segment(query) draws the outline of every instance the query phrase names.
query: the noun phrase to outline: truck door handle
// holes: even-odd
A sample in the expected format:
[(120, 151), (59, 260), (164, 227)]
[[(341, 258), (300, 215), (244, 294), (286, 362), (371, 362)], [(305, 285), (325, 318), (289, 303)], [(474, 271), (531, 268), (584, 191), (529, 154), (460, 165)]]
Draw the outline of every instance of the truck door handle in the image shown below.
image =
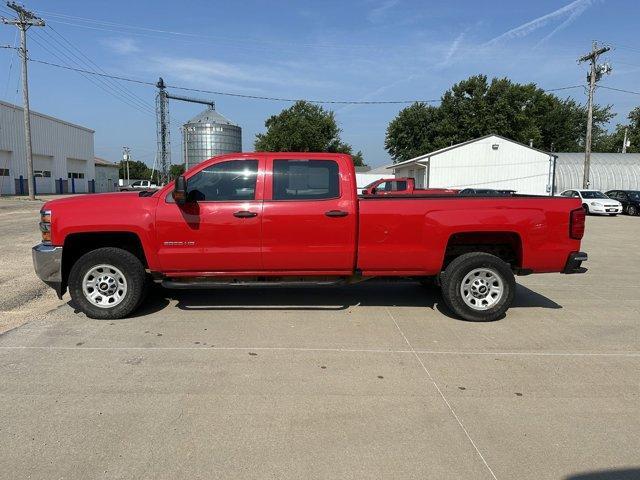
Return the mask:
[(344, 217), (348, 215), (348, 213), (347, 211), (335, 210), (331, 210), (326, 212), (325, 211), (325, 215), (329, 217)]
[(233, 213), (234, 216), (238, 218), (250, 218), (255, 217), (259, 214), (258, 213), (245, 210), (241, 210), (243, 211), (238, 211)]

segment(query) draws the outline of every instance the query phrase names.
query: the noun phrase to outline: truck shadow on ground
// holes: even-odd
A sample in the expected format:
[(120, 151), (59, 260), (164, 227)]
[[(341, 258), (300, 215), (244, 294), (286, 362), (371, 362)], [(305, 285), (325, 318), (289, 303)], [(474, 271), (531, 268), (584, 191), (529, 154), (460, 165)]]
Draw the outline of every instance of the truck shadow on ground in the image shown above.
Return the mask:
[(636, 480), (640, 479), (640, 468), (630, 468), (628, 469), (615, 469), (596, 471), (574, 474), (565, 478), (565, 480)]
[[(143, 316), (158, 312), (168, 307), (172, 300), (177, 302), (176, 308), (186, 311), (250, 311), (289, 311), (293, 310), (308, 311), (342, 311), (354, 306), (421, 307), (437, 310), (448, 317), (458, 319), (443, 303), (438, 287), (434, 286), (426, 287), (416, 282), (398, 282), (370, 281), (355, 285), (338, 287), (262, 288), (246, 288), (240, 287), (224, 289), (198, 290), (170, 290), (159, 287), (153, 288), (148, 299), (132, 316)], [(559, 309), (563, 307), (550, 299), (519, 284), (512, 308), (536, 308)]]

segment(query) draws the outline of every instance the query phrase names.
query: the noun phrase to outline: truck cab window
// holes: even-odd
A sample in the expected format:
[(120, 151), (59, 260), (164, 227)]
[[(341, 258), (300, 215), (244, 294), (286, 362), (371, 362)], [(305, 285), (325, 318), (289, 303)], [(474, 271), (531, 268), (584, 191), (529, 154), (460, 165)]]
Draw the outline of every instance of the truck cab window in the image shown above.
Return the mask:
[(233, 160), (215, 164), (208, 167), (199, 172), (188, 180), (188, 199), (194, 201), (226, 201), (249, 200), (255, 199), (255, 194), (258, 166), (258, 160)]
[(339, 197), (339, 174), (338, 165), (335, 161), (325, 160), (275, 160), (273, 168), (273, 200), (280, 200), (330, 199)]

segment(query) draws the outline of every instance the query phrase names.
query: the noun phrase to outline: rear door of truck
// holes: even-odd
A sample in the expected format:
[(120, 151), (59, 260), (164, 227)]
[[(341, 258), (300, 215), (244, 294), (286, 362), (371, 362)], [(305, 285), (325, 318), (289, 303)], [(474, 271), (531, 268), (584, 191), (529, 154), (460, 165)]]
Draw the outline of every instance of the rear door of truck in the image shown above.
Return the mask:
[(270, 271), (281, 271), (290, 273), (323, 272), (334, 275), (351, 274), (355, 265), (357, 216), (357, 203), (354, 182), (355, 176), (350, 158), (345, 155), (297, 154), (278, 153), (269, 155), (266, 160), (265, 189), (262, 222), (262, 247), (263, 269)]

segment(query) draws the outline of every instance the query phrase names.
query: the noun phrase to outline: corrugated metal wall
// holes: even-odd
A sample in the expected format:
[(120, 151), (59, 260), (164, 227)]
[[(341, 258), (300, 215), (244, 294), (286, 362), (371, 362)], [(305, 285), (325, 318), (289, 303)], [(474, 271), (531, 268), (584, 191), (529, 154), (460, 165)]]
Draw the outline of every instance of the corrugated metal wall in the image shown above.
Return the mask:
[[(590, 188), (603, 191), (615, 189), (640, 190), (640, 154), (636, 153), (592, 153), (590, 169)], [(556, 168), (556, 193), (569, 189), (582, 187), (584, 167), (584, 153), (559, 153)]]
[[(44, 164), (48, 164), (45, 159), (50, 157), (52, 189), (54, 181), (60, 178), (67, 181), (68, 165), (68, 159), (80, 160), (85, 162), (85, 177), (82, 185), (83, 191), (87, 191), (87, 181), (95, 178), (94, 159), (94, 134), (92, 130), (62, 121), (31, 111), (32, 151), (34, 159), (34, 170), (36, 170), (36, 159)], [(0, 151), (9, 152), (0, 158), (9, 158), (9, 165), (11, 184), (11, 193), (15, 192), (15, 180), (21, 175), (26, 179), (27, 175), (24, 145), (24, 122), (22, 108), (0, 101)], [(0, 169), (5, 167), (0, 164)]]

